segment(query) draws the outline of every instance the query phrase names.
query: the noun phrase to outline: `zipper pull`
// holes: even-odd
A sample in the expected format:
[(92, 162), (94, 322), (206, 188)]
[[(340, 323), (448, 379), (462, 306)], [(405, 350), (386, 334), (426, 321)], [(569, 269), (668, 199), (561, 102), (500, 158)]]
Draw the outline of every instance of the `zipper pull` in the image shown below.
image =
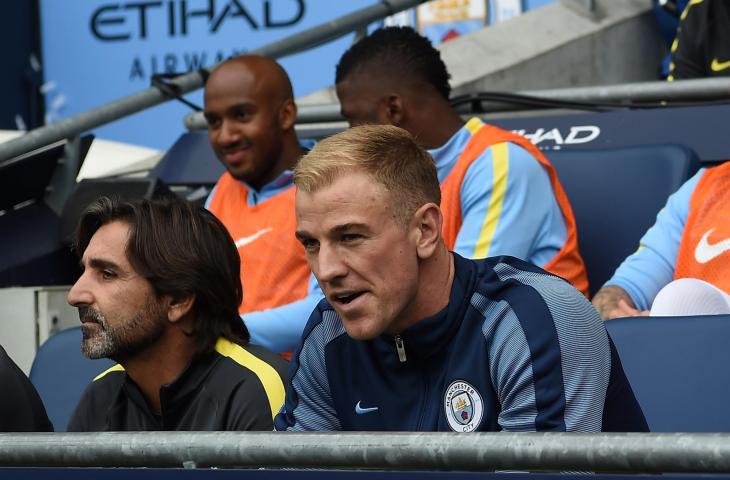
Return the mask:
[(400, 362), (403, 363), (407, 361), (406, 354), (404, 344), (402, 337), (400, 335), (396, 335), (394, 338), (396, 347), (398, 354)]

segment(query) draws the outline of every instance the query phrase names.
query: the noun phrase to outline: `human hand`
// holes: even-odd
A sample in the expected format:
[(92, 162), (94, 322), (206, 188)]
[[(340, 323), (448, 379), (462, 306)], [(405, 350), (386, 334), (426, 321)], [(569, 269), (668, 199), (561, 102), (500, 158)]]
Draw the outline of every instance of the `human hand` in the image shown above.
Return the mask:
[(619, 300), (617, 307), (607, 312), (607, 320), (624, 317), (649, 316), (649, 310), (640, 311), (629, 304), (624, 298)]
[(597, 292), (592, 301), (602, 320), (608, 320), (621, 317), (640, 316), (648, 316), (650, 312), (636, 309), (633, 302), (626, 291), (620, 287), (613, 285), (606, 285)]

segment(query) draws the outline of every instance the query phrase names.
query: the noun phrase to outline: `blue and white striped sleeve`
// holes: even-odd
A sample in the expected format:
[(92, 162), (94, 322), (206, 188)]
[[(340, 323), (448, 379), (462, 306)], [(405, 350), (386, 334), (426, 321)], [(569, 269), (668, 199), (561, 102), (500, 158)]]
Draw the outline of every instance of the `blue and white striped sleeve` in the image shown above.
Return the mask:
[(638, 250), (623, 261), (606, 285), (615, 285), (625, 290), (639, 310), (648, 310), (659, 290), (672, 281), (679, 248), (689, 210), (689, 204), (694, 188), (706, 169), (702, 169), (686, 182), (673, 194), (669, 198), (666, 204), (658, 214), (655, 224), (641, 237)]
[(592, 305), (571, 286), (559, 278), (542, 273), (521, 270), (505, 263), (498, 263), (494, 269), (501, 281), (511, 283), (499, 301), (494, 302), (475, 294), (471, 304), (485, 317), (482, 331), (488, 346), (491, 379), (502, 407), (498, 421), (504, 431), (552, 431), (601, 432), (603, 413), (611, 370), (610, 346), (605, 329)]
[(325, 358), (325, 348), (329, 342), (341, 335), (346, 334), (334, 311), (317, 309), (313, 313), (303, 337), (302, 345), (292, 358), (289, 371), (290, 380), (286, 392), (286, 397), (284, 405), (274, 421), (275, 429), (279, 431), (334, 431), (341, 430), (341, 425), (334, 407), (330, 391)]
[(469, 258), (483, 258), (489, 256), (508, 255), (523, 259), (539, 266), (545, 266), (562, 247), (566, 238), (566, 229), (561, 210), (554, 196), (550, 180), (546, 171), (532, 155), (521, 147), (511, 143), (500, 143), (488, 148), (469, 168), (463, 182), (461, 192), (462, 226), (457, 236), (454, 251)]

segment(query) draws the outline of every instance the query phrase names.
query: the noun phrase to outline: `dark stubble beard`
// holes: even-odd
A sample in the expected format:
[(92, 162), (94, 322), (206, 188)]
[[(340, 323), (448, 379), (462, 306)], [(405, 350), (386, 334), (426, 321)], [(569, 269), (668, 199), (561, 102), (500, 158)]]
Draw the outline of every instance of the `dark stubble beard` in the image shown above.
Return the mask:
[(91, 359), (110, 358), (121, 363), (122, 360), (132, 357), (143, 351), (158, 340), (164, 332), (166, 319), (152, 298), (145, 306), (143, 310), (126, 319), (117, 319), (114, 326), (110, 326), (106, 318), (101, 312), (90, 307), (79, 307), (79, 316), (82, 321), (89, 320), (96, 322), (96, 326), (82, 326), (83, 336), (81, 347), (82, 354)]

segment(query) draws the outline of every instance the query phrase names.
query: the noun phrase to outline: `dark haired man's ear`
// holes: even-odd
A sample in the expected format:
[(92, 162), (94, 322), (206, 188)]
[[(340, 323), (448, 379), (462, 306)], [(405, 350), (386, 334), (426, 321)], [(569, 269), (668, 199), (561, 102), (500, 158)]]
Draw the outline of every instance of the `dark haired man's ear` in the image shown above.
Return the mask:
[(386, 98), (385, 113), (389, 124), (400, 127), (404, 120), (404, 111), (403, 100), (401, 96), (397, 94), (391, 94)]
[(186, 295), (182, 295), (174, 297), (170, 296), (166, 297), (165, 304), (168, 321), (175, 323), (186, 317), (190, 313), (191, 313), (195, 302), (196, 296), (195, 294), (190, 294)]
[(297, 112), (297, 107), (295, 103), (292, 99), (288, 99), (284, 101), (279, 110), (279, 124), (282, 130), (289, 130), (293, 128), (296, 120)]

